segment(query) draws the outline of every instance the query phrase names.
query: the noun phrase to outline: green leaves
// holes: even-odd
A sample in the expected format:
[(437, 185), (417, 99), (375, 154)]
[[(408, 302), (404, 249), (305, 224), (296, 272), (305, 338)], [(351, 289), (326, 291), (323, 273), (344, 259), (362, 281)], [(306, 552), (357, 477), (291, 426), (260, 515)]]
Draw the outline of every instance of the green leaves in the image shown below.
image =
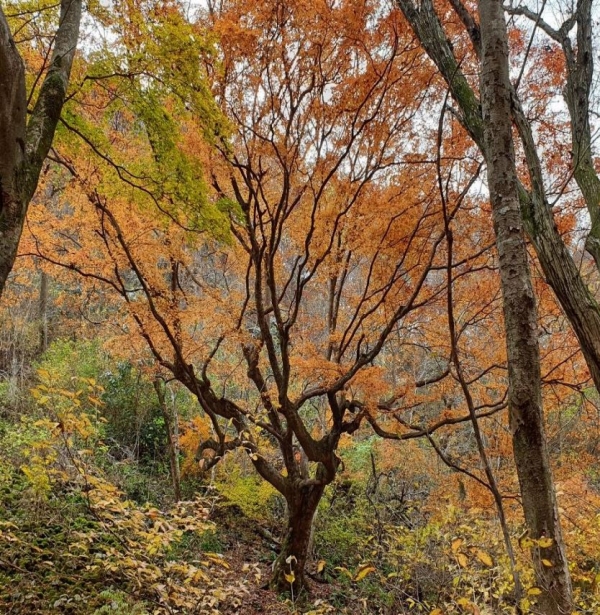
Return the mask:
[(218, 144), (226, 151), (229, 124), (213, 98), (207, 72), (215, 70), (214, 40), (194, 19), (188, 17), (178, 3), (143, 0), (136, 3), (116, 1), (109, 16), (98, 3), (90, 8), (104, 36), (92, 42), (86, 55), (81, 54), (74, 79), (76, 85), (63, 115), (65, 122), (58, 145), (61, 153), (79, 176), (91, 172), (82, 163), (90, 158), (95, 167), (93, 185), (99, 193), (112, 199), (126, 197), (141, 207), (158, 209), (156, 219), (158, 228), (164, 230), (172, 223), (192, 231), (206, 232), (221, 241), (229, 239), (228, 206), (217, 205), (209, 199), (204, 164), (208, 150)]

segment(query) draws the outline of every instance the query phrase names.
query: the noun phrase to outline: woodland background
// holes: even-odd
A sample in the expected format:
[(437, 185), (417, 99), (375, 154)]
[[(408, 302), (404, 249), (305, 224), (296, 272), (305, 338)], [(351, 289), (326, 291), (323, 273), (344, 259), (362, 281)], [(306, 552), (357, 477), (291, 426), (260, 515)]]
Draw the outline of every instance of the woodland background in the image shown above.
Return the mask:
[[(28, 139), (34, 189), (23, 190), (22, 235), (0, 302), (0, 610), (7, 613), (142, 614), (157, 613), (413, 613), (442, 614), (563, 613), (541, 607), (559, 567), (555, 550), (566, 547), (569, 613), (600, 612), (600, 399), (596, 388), (598, 271), (595, 240), (599, 222), (597, 55), (592, 2), (536, 2), (506, 6), (515, 127), (516, 165), (537, 310), (545, 431), (542, 444), (551, 462), (562, 535), (535, 535), (523, 516), (523, 496), (513, 458), (503, 304), (481, 136), (479, 27), (476, 2), (341, 0), (226, 0), (198, 5), (170, 0), (88, 1), (84, 6), (66, 89), (56, 113), (47, 94), (60, 67), (60, 27), (76, 0), (2, 2), (2, 34), (6, 49), (10, 29), (24, 66)], [(55, 114), (56, 123), (44, 156), (29, 145), (38, 119)], [(4, 174), (2, 228), (11, 209)]]

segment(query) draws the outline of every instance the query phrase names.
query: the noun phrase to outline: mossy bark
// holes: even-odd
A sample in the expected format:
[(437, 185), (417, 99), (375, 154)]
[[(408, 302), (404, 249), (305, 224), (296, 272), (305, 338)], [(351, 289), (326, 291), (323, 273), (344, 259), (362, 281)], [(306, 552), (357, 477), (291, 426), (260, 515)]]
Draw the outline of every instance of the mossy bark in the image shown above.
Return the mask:
[(48, 70), (42, 82), (35, 106), (28, 118), (24, 66), (13, 39), (4, 13), (0, 7), (0, 294), (13, 267), (29, 204), (36, 190), (42, 167), (53, 141), (56, 128), (66, 97), (70, 74), (79, 36), (82, 8), (82, 0), (62, 0), (58, 26), (54, 40), (54, 47)]

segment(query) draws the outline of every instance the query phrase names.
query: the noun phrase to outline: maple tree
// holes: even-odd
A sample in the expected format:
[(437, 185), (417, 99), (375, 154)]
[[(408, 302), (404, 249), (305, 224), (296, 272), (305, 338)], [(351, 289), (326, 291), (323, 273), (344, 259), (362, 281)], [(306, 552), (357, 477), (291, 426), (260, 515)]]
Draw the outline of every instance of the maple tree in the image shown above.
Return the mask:
[[(510, 461), (511, 439), (498, 416), (509, 401), (498, 266), (486, 194), (480, 191), (481, 162), (468, 135), (475, 131), (458, 111), (442, 104), (440, 125), (434, 121), (445, 92), (397, 10), (352, 0), (339, 3), (257, 2), (208, 3), (207, 12), (186, 13), (177, 2), (114, 2), (114, 11), (95, 14), (109, 34), (75, 62), (70, 96), (29, 219), (21, 251), (25, 271), (20, 281), (40, 303), (40, 348), (44, 347), (44, 291), (36, 286), (40, 273), (27, 273), (27, 257), (75, 296), (59, 300), (111, 331), (107, 349), (133, 363), (154, 385), (166, 434), (165, 449), (176, 500), (187, 475), (210, 470), (229, 453), (238, 469), (252, 466), (286, 502), (288, 518), (270, 586), (298, 593), (303, 587), (317, 507), (344, 465), (342, 451), (364, 442), (370, 429), (387, 440), (428, 442), (448, 469), (463, 473), (467, 486), (452, 479), (437, 491), (441, 498), (467, 490), (470, 498), (486, 507), (495, 502), (508, 550), (520, 512), (506, 503), (518, 490)], [(546, 412), (553, 420), (581, 394), (584, 409), (587, 377), (572, 336), (536, 270), (533, 281), (540, 305), (542, 379), (547, 397)], [(164, 384), (185, 386), (201, 410), (178, 442), (174, 409), (167, 407)], [(486, 544), (455, 546), (446, 548), (460, 570), (472, 559), (490, 568)], [(458, 35), (454, 51), (468, 54), (457, 69), (477, 68), (477, 59), (454, 21), (444, 25)], [(405, 464), (404, 456), (424, 459), (421, 448), (386, 448), (386, 467)], [(516, 586), (533, 582), (518, 551), (508, 564)], [(376, 574), (371, 561), (360, 561), (345, 568), (353, 583)], [(532, 531), (533, 563), (543, 572), (554, 573), (536, 554), (553, 548)], [(561, 232), (571, 233), (578, 222), (574, 207), (557, 217)], [(414, 539), (390, 529), (387, 546)], [(509, 593), (504, 578), (493, 591)], [(544, 112), (544, 98), (538, 90), (535, 101)], [(179, 445), (186, 453), (180, 470)], [(465, 610), (476, 603), (463, 597)]]
[[(130, 315), (157, 362), (193, 393), (212, 424), (212, 436), (199, 444), (198, 457), (206, 470), (233, 448), (246, 449), (256, 470), (287, 499), (288, 529), (274, 570), (273, 587), (302, 589), (313, 518), (326, 486), (334, 480), (339, 463), (336, 451), (342, 434), (355, 432), (365, 420), (377, 425), (377, 407), (395, 392), (374, 363), (400, 322), (438, 296), (440, 283), (429, 278), (445, 233), (438, 201), (414, 183), (414, 172), (398, 158), (403, 126), (408, 126), (420, 104), (404, 86), (404, 77), (417, 61), (394, 12), (379, 16), (353, 1), (337, 7), (319, 5), (320, 30), (304, 26), (304, 12), (315, 8), (236, 3), (223, 8), (214, 25), (223, 55), (221, 73), (215, 81), (216, 96), (237, 127), (229, 145), (210, 155), (195, 131), (187, 131), (175, 147), (189, 157), (202, 160), (210, 170), (214, 201), (228, 216), (235, 244), (219, 248), (193, 236), (195, 210), (164, 208), (154, 195), (117, 193), (112, 189), (118, 158), (127, 159), (130, 145), (117, 141), (108, 163), (56, 148), (56, 156), (75, 180), (66, 185), (70, 199), (89, 201), (93, 222), (82, 209), (69, 241), (43, 247), (36, 220), (30, 221), (38, 255), (110, 286), (130, 305)], [(193, 127), (194, 118), (181, 108), (176, 122)], [(313, 412), (324, 416), (317, 432)], [(157, 149), (151, 142), (146, 150), (150, 158)], [(465, 193), (475, 178), (467, 174)], [(255, 57), (251, 65), (238, 58)]]

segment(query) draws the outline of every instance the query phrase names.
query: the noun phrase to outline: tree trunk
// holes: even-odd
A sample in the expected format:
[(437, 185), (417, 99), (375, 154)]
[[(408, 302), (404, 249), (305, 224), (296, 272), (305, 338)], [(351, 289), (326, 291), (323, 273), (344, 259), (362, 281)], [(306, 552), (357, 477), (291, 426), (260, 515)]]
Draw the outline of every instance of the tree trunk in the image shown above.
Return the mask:
[(0, 295), (14, 262), (18, 241), (22, 232), (23, 206), (20, 192), (23, 169), (26, 160), (25, 149), (27, 107), (24, 64), (18, 52), (3, 12), (0, 7)]
[(179, 459), (179, 451), (177, 431), (177, 418), (170, 415), (167, 405), (164, 387), (164, 384), (159, 378), (153, 382), (165, 424), (165, 428), (167, 435), (167, 445), (169, 458), (170, 472), (173, 486), (174, 498), (177, 503), (181, 500), (181, 483)]
[(4, 12), (0, 6), (0, 296), (14, 264), (23, 227), (29, 204), (36, 190), (41, 170), (53, 140), (55, 131), (66, 97), (72, 65), (79, 36), (83, 0), (61, 0), (59, 23), (54, 39), (54, 47), (48, 70), (40, 88), (37, 100), (27, 122), (27, 104), (24, 66), (11, 34)]
[[(545, 615), (561, 615), (572, 611), (571, 585), (559, 520), (558, 510), (544, 429), (536, 304), (530, 274), (521, 213), (512, 133), (511, 84), (509, 79), (507, 34), (503, 8), (500, 0), (479, 0), (482, 50), (481, 88), (486, 160), (488, 167), (488, 180), (499, 259), (506, 335), (509, 381), (509, 409), (515, 462), (519, 479), (526, 522), (532, 539), (552, 539), (542, 547), (534, 546), (534, 563), (537, 583), (541, 592), (538, 600), (539, 612)], [(544, 567), (541, 559), (549, 560), (553, 565)]]
[(48, 276), (44, 271), (40, 271), (39, 315), (39, 353), (42, 354), (47, 350), (48, 346)]
[(297, 488), (287, 499), (288, 511), (287, 530), (281, 546), (281, 551), (274, 564), (272, 577), (269, 584), (270, 588), (280, 592), (291, 592), (293, 600), (299, 595), (301, 591), (306, 590), (305, 570), (311, 542), (313, 521), (325, 487), (323, 484)]

